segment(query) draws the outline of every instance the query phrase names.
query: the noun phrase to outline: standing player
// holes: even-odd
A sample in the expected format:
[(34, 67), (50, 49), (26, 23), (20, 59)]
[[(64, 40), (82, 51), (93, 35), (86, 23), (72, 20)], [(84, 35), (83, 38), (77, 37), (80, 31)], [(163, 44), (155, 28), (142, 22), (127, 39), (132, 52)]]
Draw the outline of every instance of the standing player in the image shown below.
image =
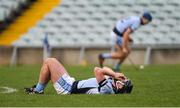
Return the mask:
[(100, 67), (95, 67), (94, 70), (95, 78), (86, 79), (86, 80), (75, 81), (75, 79), (71, 77), (70, 76), (66, 70), (62, 65), (62, 64), (57, 61), (57, 60), (53, 58), (49, 58), (44, 61), (39, 77), (39, 80), (36, 86), (34, 86), (30, 88), (25, 88), (25, 92), (29, 94), (43, 94), (44, 92), (44, 90), (48, 82), (51, 80), (52, 84), (53, 82), (54, 87), (58, 94), (77, 94), (81, 93), (88, 94), (112, 94), (127, 93), (131, 93), (131, 91), (133, 87), (130, 80), (125, 77), (124, 74), (120, 73), (115, 73), (114, 71), (107, 67), (99, 68)]
[(134, 32), (136, 30), (142, 25), (145, 25), (152, 21), (152, 17), (150, 13), (148, 12), (144, 12), (142, 16), (134, 16), (123, 19), (118, 21), (115, 26), (111, 34), (113, 38), (116, 37), (115, 44), (116, 51), (112, 53), (104, 53), (99, 55), (99, 63), (102, 68), (103, 66), (104, 60), (109, 58), (112, 59), (119, 59), (119, 62), (115, 65), (114, 70), (116, 71), (120, 71), (120, 66), (128, 55), (129, 55), (130, 51), (129, 44), (134, 41), (130, 38), (130, 34)]

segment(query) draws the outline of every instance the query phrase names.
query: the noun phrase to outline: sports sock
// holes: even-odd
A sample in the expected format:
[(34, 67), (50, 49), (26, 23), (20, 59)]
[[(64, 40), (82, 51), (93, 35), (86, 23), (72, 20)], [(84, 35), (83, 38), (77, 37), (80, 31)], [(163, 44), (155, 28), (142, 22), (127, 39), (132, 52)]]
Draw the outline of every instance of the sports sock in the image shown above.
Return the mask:
[(107, 53), (103, 53), (102, 56), (103, 58), (108, 59), (106, 58), (111, 58), (111, 54)]
[(118, 63), (114, 66), (113, 70), (114, 68), (114, 71), (120, 71), (120, 66), (122, 66)]
[(35, 91), (39, 92), (43, 91), (46, 86), (46, 84), (38, 83), (36, 86), (35, 90), (34, 88)]

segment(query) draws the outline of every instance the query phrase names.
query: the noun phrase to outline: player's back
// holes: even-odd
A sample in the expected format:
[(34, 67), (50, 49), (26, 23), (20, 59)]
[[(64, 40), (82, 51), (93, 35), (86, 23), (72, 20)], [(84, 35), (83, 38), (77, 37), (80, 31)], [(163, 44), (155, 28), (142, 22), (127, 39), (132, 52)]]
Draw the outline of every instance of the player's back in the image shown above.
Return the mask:
[(78, 85), (77, 86), (78, 89), (86, 89), (86, 94), (110, 94), (114, 93), (112, 86), (112, 81), (109, 79), (107, 79), (103, 81), (104, 84), (101, 88), (96, 79), (97, 78), (89, 78), (91, 79), (83, 80), (79, 81)]
[(120, 20), (116, 23), (116, 27), (119, 32), (123, 34), (124, 32), (127, 28), (131, 28), (133, 31), (139, 27), (141, 22), (140, 20), (140, 16), (132, 16), (128, 17), (124, 19)]

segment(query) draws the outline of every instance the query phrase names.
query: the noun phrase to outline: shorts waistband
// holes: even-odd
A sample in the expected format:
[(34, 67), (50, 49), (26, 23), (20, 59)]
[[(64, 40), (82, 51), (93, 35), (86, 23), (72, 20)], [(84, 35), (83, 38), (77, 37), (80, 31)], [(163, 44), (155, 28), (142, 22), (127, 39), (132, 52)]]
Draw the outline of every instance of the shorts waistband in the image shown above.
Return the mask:
[(122, 37), (123, 37), (123, 34), (118, 31), (116, 27), (115, 28), (114, 26), (113, 31), (117, 36)]
[(79, 82), (80, 81), (74, 81), (72, 85), (71, 92), (71, 94), (77, 94), (78, 92), (77, 86)]

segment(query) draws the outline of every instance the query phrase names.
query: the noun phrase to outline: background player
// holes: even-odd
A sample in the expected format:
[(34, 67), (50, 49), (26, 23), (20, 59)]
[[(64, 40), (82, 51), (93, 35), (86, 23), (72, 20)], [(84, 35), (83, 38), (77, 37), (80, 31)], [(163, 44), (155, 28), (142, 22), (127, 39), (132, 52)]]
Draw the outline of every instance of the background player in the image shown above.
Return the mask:
[(99, 63), (102, 68), (103, 66), (104, 60), (109, 58), (112, 59), (119, 59), (119, 62), (115, 65), (114, 70), (116, 71), (120, 71), (120, 64), (122, 64), (125, 59), (129, 54), (130, 53), (130, 49), (129, 44), (134, 41), (130, 38), (130, 34), (132, 33), (140, 27), (141, 25), (145, 25), (152, 21), (152, 17), (150, 13), (148, 12), (144, 12), (142, 16), (132, 16), (118, 21), (115, 26), (111, 34), (114, 39), (115, 37), (115, 45), (116, 51), (111, 53), (104, 53), (99, 55)]

